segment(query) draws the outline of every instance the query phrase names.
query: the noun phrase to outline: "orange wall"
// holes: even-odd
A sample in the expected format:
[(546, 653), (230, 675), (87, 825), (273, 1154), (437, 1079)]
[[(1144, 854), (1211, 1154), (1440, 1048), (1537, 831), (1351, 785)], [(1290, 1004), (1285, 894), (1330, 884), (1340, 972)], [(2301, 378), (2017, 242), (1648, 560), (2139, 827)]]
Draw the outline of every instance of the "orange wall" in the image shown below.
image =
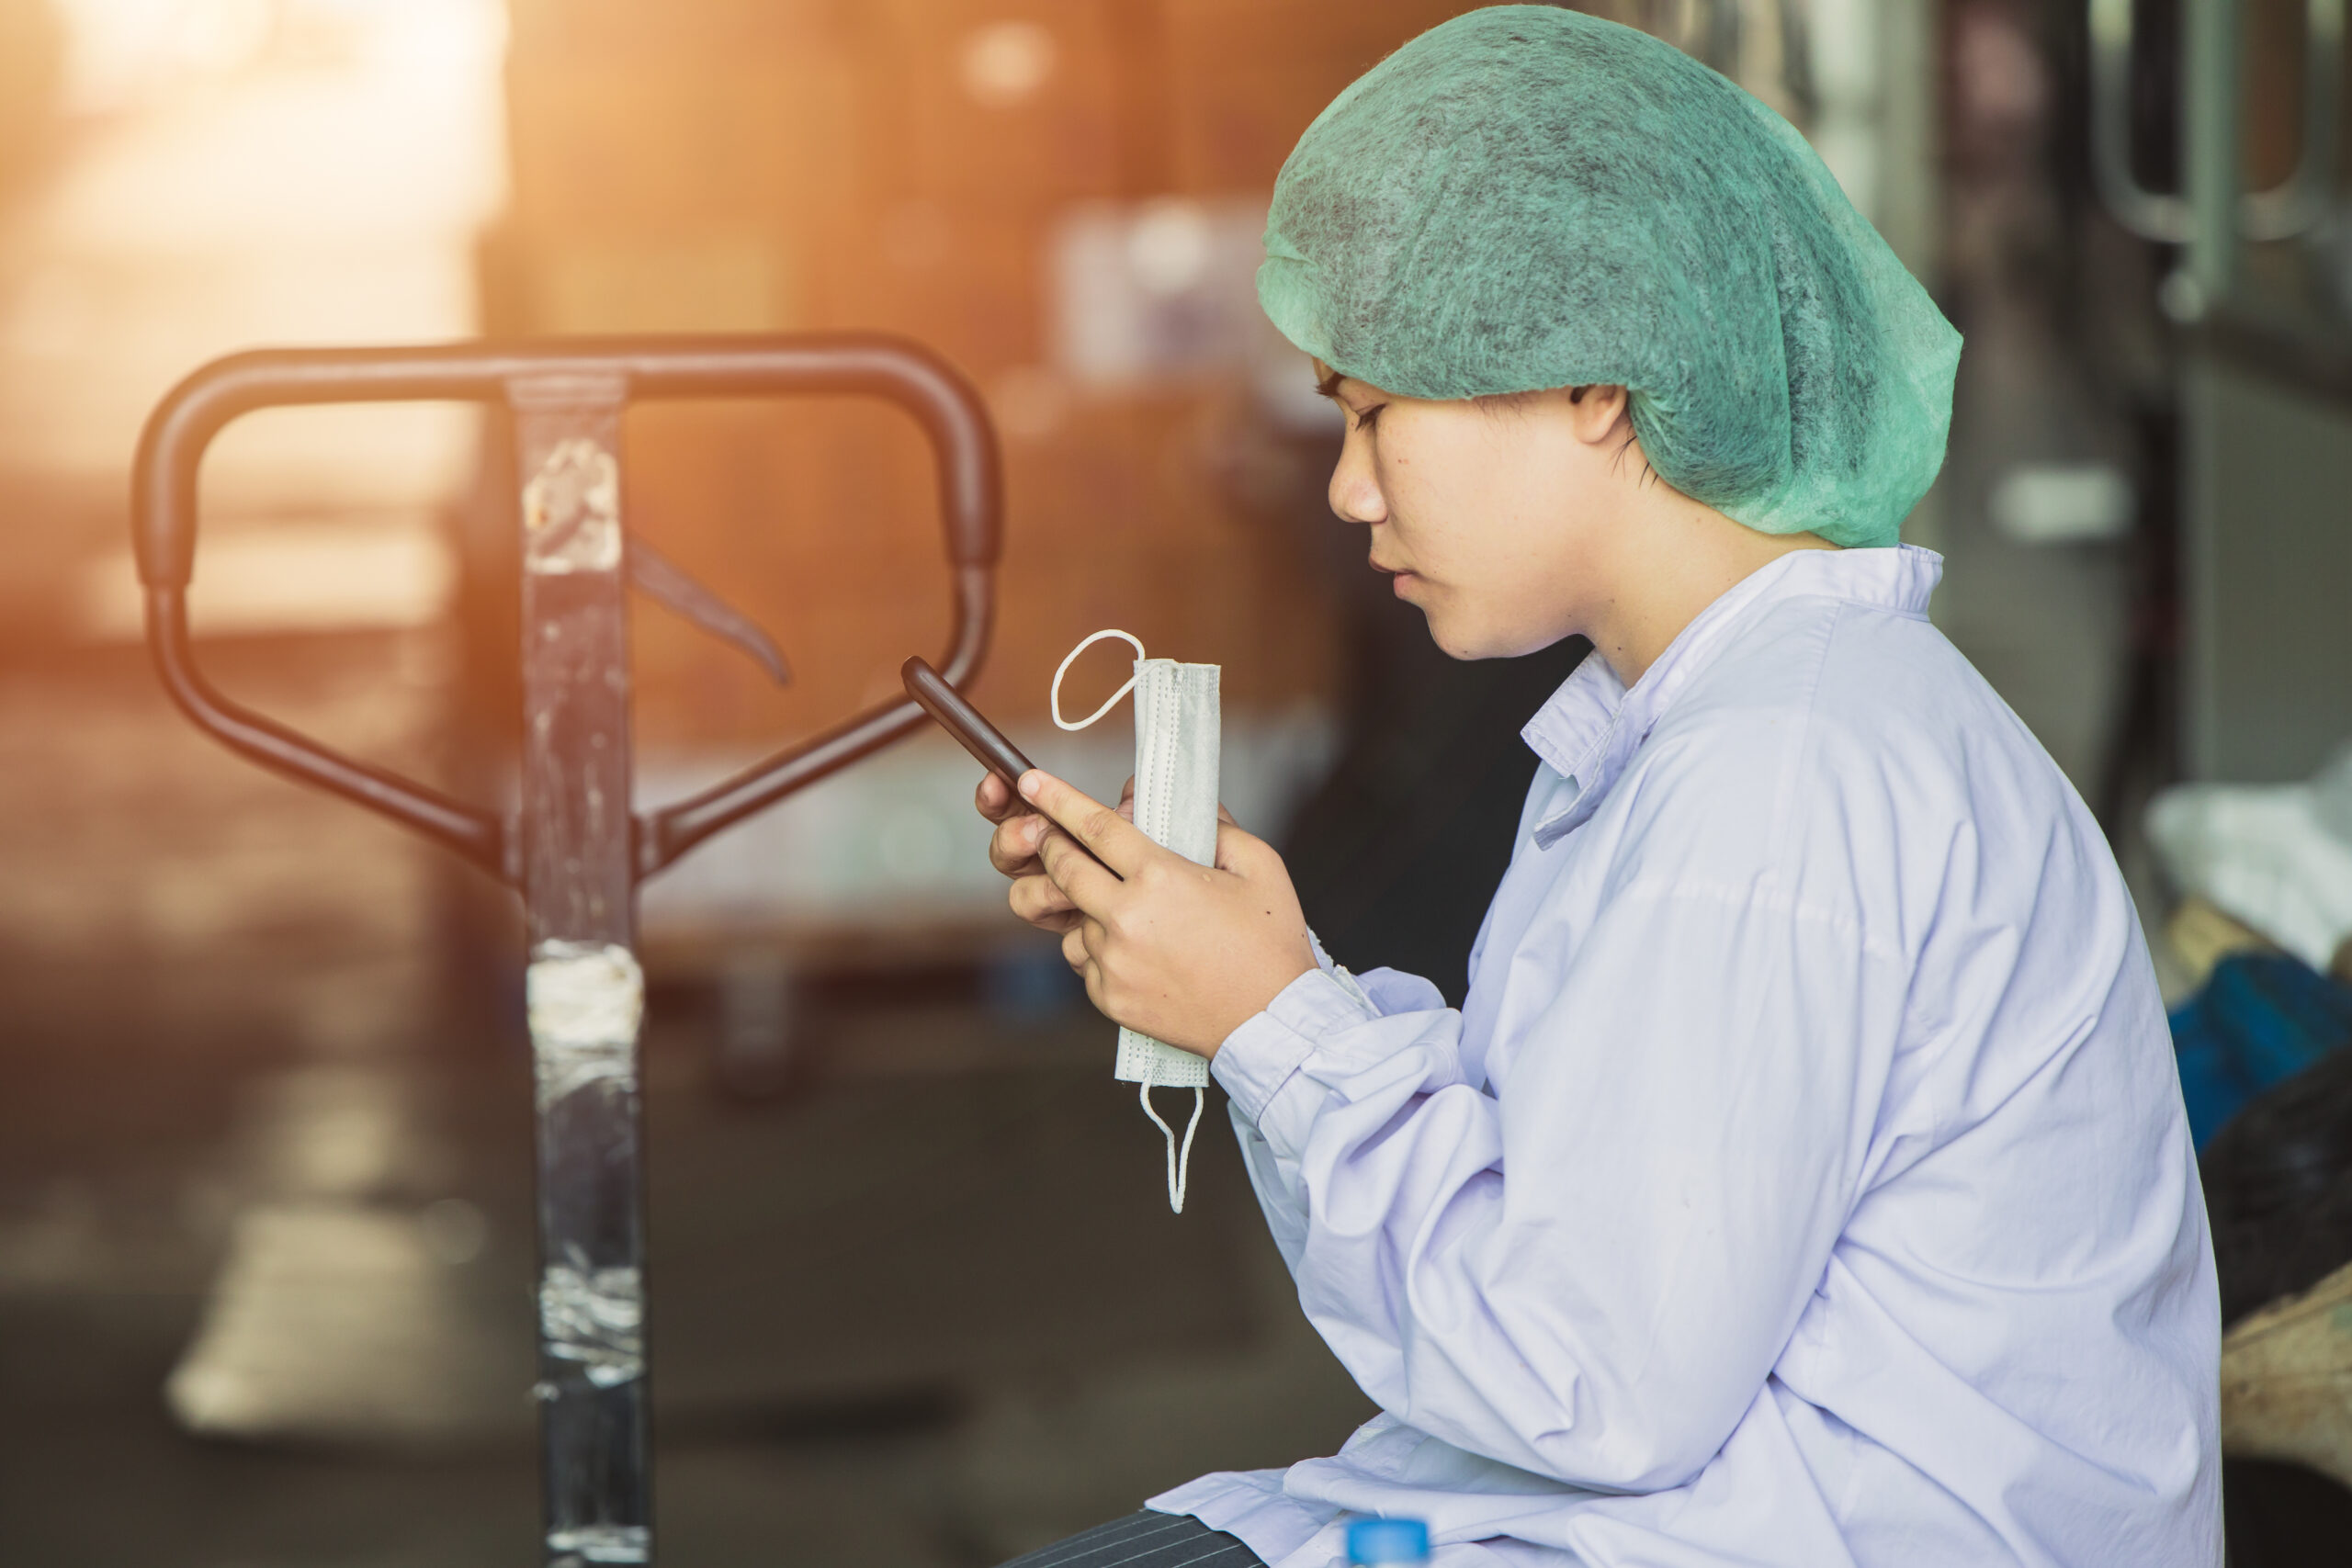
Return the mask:
[[(932, 343), (992, 393), (1046, 359), (1044, 288), (1051, 220), (1074, 202), (1176, 195), (1262, 197), (1298, 132), (1330, 96), (1392, 47), (1464, 6), (1382, 0), (1031, 0), (1012, 6), (935, 0), (514, 0), (509, 84), (514, 189), (509, 220), (484, 251), (486, 307), (492, 333), (890, 328)], [(814, 728), (894, 689), (899, 661), (944, 639), (944, 580), (921, 443), (883, 410), (808, 405), (650, 410), (633, 415), (628, 442), (632, 525), (766, 623), (798, 668), (795, 688), (775, 693), (736, 656), (654, 608), (638, 616), (640, 731), (648, 744), (749, 745)], [(979, 695), (1001, 713), (1034, 718), (1060, 653), (1099, 626), (1126, 626), (1159, 654), (1224, 663), (1230, 702), (1273, 706), (1323, 694), (1333, 678), (1331, 615), (1297, 526), (1246, 516), (1217, 483), (1219, 453), (1250, 437), (1250, 408), (1235, 389), (1194, 383), (1069, 400), (1057, 425), (1008, 440), (1009, 522), (1000, 633)], [(1034, 96), (1005, 107), (976, 101), (958, 67), (974, 28), (1012, 18), (1045, 26), (1057, 64)]]

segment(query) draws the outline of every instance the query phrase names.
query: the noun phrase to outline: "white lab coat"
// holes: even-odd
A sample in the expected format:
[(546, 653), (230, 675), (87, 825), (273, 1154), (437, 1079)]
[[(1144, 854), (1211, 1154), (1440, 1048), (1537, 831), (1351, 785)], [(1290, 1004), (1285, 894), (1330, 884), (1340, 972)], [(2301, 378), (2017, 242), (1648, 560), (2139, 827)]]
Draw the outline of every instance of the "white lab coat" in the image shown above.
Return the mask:
[(1357, 991), (1329, 969), (1301, 976), (1215, 1058), (1260, 1198), (1310, 1319), (1382, 1412), (1334, 1458), (1198, 1480), (1151, 1501), (1237, 1534), (1276, 1568), (1325, 1568), (1351, 1511), (1426, 1517), (1441, 1568), (1710, 1568), (1725, 1564), (2209, 1568), (2219, 1562), (2218, 1292), (2163, 1009), (2133, 910), (2102, 834), (2045, 752), (1925, 615), (1939, 558), (1905, 548), (1790, 554), (1744, 581), (1698, 617), (1630, 693), (1592, 657), (1524, 729), (1541, 766), (1457, 1015), (1424, 980), (1374, 970)]

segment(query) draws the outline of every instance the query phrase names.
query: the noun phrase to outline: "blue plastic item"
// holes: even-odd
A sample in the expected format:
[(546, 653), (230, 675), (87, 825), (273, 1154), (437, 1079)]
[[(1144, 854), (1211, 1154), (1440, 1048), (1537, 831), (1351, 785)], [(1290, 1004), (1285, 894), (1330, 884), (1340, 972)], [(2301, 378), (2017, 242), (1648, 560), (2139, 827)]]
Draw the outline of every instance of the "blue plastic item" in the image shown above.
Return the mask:
[(1426, 1562), (1430, 1551), (1427, 1523), (1418, 1518), (1363, 1517), (1351, 1521), (1346, 1540), (1350, 1562), (1363, 1565)]
[(2238, 954), (2219, 963), (2204, 988), (2169, 1016), (2192, 1138), (2199, 1150), (2254, 1095), (2309, 1067), (2329, 1053), (2352, 1042), (2352, 990), (2285, 954)]

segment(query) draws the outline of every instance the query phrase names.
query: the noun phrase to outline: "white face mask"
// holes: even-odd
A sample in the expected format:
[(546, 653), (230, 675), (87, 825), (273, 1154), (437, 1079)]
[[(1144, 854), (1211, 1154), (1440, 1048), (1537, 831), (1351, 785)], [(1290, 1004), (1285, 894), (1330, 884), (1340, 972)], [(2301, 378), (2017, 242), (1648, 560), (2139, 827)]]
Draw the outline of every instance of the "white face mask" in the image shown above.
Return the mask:
[[(1056, 671), (1050, 699), (1054, 720), (1063, 730), (1080, 730), (1102, 717), (1131, 689), (1136, 698), (1135, 821), (1149, 839), (1202, 865), (1214, 864), (1216, 840), (1221, 733), (1220, 666), (1149, 659), (1139, 640), (1122, 630), (1096, 632), (1075, 647)], [(1190, 1149), (1203, 1112), (1209, 1063), (1203, 1057), (1122, 1026), (1114, 1077), (1139, 1084), (1142, 1109), (1168, 1140), (1168, 1192), (1172, 1211), (1181, 1213), (1188, 1178)], [(1058, 704), (1059, 683), (1071, 662), (1091, 644), (1108, 637), (1122, 637), (1136, 649), (1134, 676), (1089, 716), (1075, 723), (1063, 719)], [(1193, 1088), (1196, 1101), (1181, 1143), (1149, 1103), (1154, 1087)]]

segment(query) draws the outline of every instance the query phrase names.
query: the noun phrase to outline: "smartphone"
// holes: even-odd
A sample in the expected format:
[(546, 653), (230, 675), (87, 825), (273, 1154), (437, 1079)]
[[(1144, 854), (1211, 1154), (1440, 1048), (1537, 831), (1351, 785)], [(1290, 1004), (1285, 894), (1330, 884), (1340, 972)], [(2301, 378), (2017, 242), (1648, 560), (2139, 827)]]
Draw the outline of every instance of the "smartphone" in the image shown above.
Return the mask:
[[(902, 683), (914, 701), (963, 745), (967, 751), (1004, 782), (1018, 800), (1018, 779), (1034, 764), (920, 656), (908, 659), (901, 667)], [(1080, 842), (1079, 848), (1098, 864), (1104, 864), (1099, 855)]]
[(1033, 766), (1022, 752), (921, 657), (910, 657), (901, 667), (902, 681), (910, 697), (966, 748), (980, 762), (1017, 792), (1018, 779)]

